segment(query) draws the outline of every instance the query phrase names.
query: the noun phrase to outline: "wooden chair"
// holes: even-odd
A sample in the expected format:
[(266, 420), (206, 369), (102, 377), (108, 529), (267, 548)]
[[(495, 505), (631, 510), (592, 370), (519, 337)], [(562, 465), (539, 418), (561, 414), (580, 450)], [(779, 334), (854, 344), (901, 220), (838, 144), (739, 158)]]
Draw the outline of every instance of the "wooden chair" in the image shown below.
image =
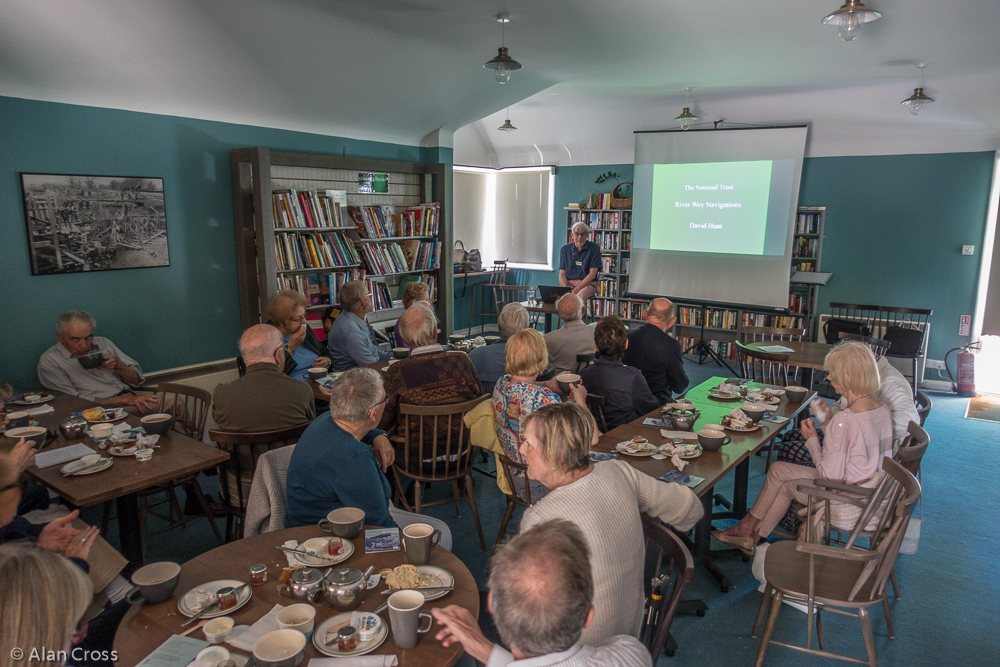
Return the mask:
[(929, 318), (934, 312), (930, 309), (918, 309), (891, 307), (881, 307), (878, 324), (881, 338), (891, 342), (891, 348), (886, 352), (886, 356), (894, 358), (909, 359), (912, 365), (912, 383), (915, 399), (919, 379), (917, 375), (918, 363), (924, 356), (924, 346)]
[(607, 433), (608, 429), (603, 410), (606, 404), (606, 400), (604, 396), (593, 394), (588, 394), (586, 398), (587, 405), (597, 423), (601, 426), (602, 433)]
[[(505, 306), (511, 303), (517, 303), (526, 301), (535, 296), (538, 286), (507, 285), (495, 285), (493, 289), (494, 302), (496, 306), (496, 315), (497, 319)], [(539, 313), (532, 313), (531, 318), (531, 326), (534, 327), (537, 323), (539, 319)]]
[[(460, 516), (460, 501), (465, 501), (471, 509), (483, 551), (486, 550), (471, 478), (473, 447), (469, 441), (469, 432), (462, 419), (481, 402), (491, 398), (485, 395), (462, 403), (429, 406), (400, 403), (399, 410), (404, 420), (404, 433), (393, 437), (394, 441), (401, 445), (402, 452), (393, 465), (393, 472), (401, 502), (407, 510), (420, 513), (423, 507), (455, 502), (456, 515)], [(421, 501), (421, 483), (452, 482), (453, 497), (427, 503)], [(401, 478), (411, 479), (415, 486), (413, 507), (407, 502)], [(460, 490), (459, 481), (464, 484), (464, 492)]]
[(577, 354), (576, 359), (578, 366), (576, 372), (578, 374), (586, 367), (594, 363), (596, 359), (596, 351), (595, 353)]
[[(886, 477), (873, 498), (885, 498), (891, 511), (884, 512), (885, 526), (869, 551), (858, 551), (851, 542), (844, 548), (810, 542), (784, 541), (771, 544), (766, 554), (765, 567), (766, 588), (751, 634), (756, 638), (769, 602), (770, 606), (755, 665), (761, 667), (770, 643), (813, 655), (864, 663), (874, 667), (878, 664), (868, 608), (881, 604), (885, 610), (889, 636), (894, 636), (887, 599), (887, 584), (920, 491), (920, 484), (913, 475), (896, 462), (887, 458), (882, 461)], [(822, 611), (858, 617), (868, 660), (861, 660), (824, 649)], [(775, 641), (771, 636), (784, 599), (791, 599), (807, 606), (806, 645)], [(857, 524), (863, 527), (877, 509), (877, 502), (871, 501)], [(813, 648), (813, 620), (815, 616), (817, 647)], [(813, 488), (822, 495), (830, 492)], [(800, 486), (800, 490), (808, 491), (810, 487)]]
[(765, 353), (748, 347), (736, 340), (736, 355), (742, 378), (751, 380), (759, 383), (785, 386), (789, 385), (788, 374), (788, 354)]
[[(508, 270), (506, 260), (502, 261), (495, 261), (487, 282), (481, 282), (473, 285), (470, 307), (469, 334), (471, 335), (477, 317), (480, 323), (480, 334), (485, 333), (486, 318), (496, 318), (499, 310), (493, 306), (487, 307), (487, 294), (496, 295), (491, 291), (493, 287), (506, 284)], [(479, 300), (480, 310), (476, 311), (477, 301), (477, 291), (480, 295)]]
[[(665, 652), (668, 657), (672, 657), (678, 647), (670, 632), (671, 624), (681, 604), (681, 596), (684, 589), (692, 580), (694, 568), (693, 557), (680, 538), (658, 520), (643, 513), (641, 517), (647, 552), (654, 546), (657, 552), (654, 568), (652, 572), (653, 577), (664, 576), (659, 600), (651, 599), (651, 604), (656, 604), (657, 621), (655, 626), (646, 626), (640, 633), (640, 637), (649, 650), (654, 666), (661, 652)], [(699, 610), (699, 616), (704, 614), (704, 604)], [(645, 576), (644, 581), (650, 581), (651, 577)]]
[(876, 359), (880, 358), (885, 355), (891, 345), (889, 341), (867, 336), (840, 331), (838, 335), (840, 340), (850, 340), (866, 344), (872, 351)]
[(925, 392), (917, 390), (915, 402), (920, 421), (919, 423), (921, 427), (923, 427), (926, 419), (933, 406), (932, 402)]
[(824, 325), (822, 333), (827, 344), (836, 344), (839, 340), (839, 332), (844, 331), (859, 335), (871, 336), (877, 327), (879, 315), (879, 306), (830, 302), (831, 312), (830, 317)]
[(219, 466), (220, 492), (224, 506), (227, 510), (226, 525), (226, 541), (231, 541), (242, 534), (245, 514), (251, 486), (260, 456), (271, 450), (295, 444), (310, 422), (307, 422), (294, 427), (272, 431), (239, 433), (213, 429), (209, 431), (209, 438), (221, 449), (230, 453), (230, 459)]
[[(503, 474), (511, 491), (510, 495), (506, 493), (506, 508), (495, 543), (493, 553), (504, 537), (515, 506), (528, 507), (532, 504), (530, 485), (530, 481), (527, 470), (527, 465), (510, 459), (504, 455), (498, 453), (497, 458), (500, 463)], [(524, 482), (523, 492), (519, 492), (514, 482), (515, 477), (511, 470), (520, 471)]]
[[(746, 344), (755, 342), (806, 341), (806, 329), (799, 328), (763, 327), (743, 326), (740, 332), (740, 342)], [(797, 367), (790, 367), (791, 378), (790, 383), (798, 385), (801, 381), (802, 369)]]

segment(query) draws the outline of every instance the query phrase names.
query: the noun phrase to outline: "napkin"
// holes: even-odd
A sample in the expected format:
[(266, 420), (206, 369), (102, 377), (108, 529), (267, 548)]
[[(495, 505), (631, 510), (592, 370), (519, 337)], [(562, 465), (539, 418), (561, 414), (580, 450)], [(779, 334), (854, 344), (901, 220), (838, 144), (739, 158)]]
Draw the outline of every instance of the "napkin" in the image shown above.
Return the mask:
[(763, 403), (746, 402), (740, 407), (744, 409), (748, 407), (753, 408), (760, 408), (766, 411), (770, 411), (772, 412), (777, 410), (778, 405), (770, 405)]
[(249, 651), (252, 651), (255, 643), (265, 634), (279, 629), (277, 617), (280, 612), (286, 608), (277, 603), (269, 612), (246, 630), (233, 638), (229, 639), (227, 643), (236, 648)]
[(684, 467), (689, 463), (678, 456), (679, 455), (674, 454), (671, 457), (671, 462), (674, 467), (679, 471), (683, 471)]
[(57, 465), (82, 458), (84, 456), (97, 453), (94, 449), (82, 443), (77, 443), (72, 445), (42, 452), (36, 453), (36, 465), (39, 469)]
[(795, 351), (794, 349), (790, 348), (780, 345), (769, 345), (765, 346), (758, 346), (758, 350), (762, 352), (769, 353), (777, 354), (789, 352), (790, 353)]
[(396, 655), (365, 655), (364, 656), (327, 658), (314, 658), (309, 661), (308, 667), (393, 667), (398, 665), (398, 660)]
[(51, 404), (46, 404), (41, 406), (33, 408), (22, 410), (24, 412), (32, 416), (50, 413), (55, 411)]
[[(287, 552), (283, 552), (288, 562), (289, 567), (298, 567), (302, 565), (291, 553)], [(291, 549), (296, 549), (298, 546), (298, 542), (294, 540), (288, 540), (282, 545), (285, 547)]]

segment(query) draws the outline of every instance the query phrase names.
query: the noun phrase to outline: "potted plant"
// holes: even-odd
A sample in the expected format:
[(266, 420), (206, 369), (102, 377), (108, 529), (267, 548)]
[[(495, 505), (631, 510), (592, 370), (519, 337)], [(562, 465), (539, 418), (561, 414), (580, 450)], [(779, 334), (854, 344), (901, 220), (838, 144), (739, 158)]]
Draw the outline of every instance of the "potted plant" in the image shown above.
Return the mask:
[(611, 194), (611, 207), (615, 209), (630, 209), (632, 205), (632, 182), (620, 180), (621, 176), (615, 172), (610, 171), (600, 175), (595, 180), (595, 184), (602, 184), (610, 180), (615, 180), (616, 184)]

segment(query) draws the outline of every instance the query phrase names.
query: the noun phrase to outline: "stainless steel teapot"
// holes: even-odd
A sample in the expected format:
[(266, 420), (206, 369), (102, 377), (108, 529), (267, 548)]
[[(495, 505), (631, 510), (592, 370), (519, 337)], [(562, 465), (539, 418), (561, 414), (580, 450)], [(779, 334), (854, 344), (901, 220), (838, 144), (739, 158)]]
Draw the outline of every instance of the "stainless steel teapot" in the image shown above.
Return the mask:
[(315, 604), (317, 600), (323, 591), (324, 578), (319, 570), (312, 568), (304, 568), (293, 573), (288, 584), (278, 584), (277, 589), (279, 594), (293, 599), (300, 602), (307, 602)]
[(364, 572), (352, 567), (343, 567), (330, 570), (323, 579), (322, 586), (323, 595), (330, 606), (339, 611), (350, 611), (358, 607), (363, 600), (366, 592), (367, 579), (375, 566), (370, 566)]

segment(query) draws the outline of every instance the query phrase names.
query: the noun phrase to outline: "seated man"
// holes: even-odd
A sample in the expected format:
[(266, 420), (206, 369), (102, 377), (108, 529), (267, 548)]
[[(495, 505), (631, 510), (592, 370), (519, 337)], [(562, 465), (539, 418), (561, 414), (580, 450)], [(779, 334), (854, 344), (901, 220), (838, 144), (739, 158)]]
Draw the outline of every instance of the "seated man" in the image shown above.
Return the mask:
[[(583, 369), (579, 375), (589, 395), (602, 395), (606, 401), (602, 411), (609, 430), (632, 421), (661, 405), (658, 400), (650, 391), (645, 379), (639, 369), (623, 365), (621, 358), (630, 344), (624, 324), (616, 315), (600, 319), (595, 328), (595, 341), (599, 355), (595, 363)], [(602, 425), (599, 417), (595, 414), (598, 425)]]
[(588, 239), (590, 232), (589, 226), (582, 222), (578, 222), (572, 226), (572, 242), (564, 245), (560, 251), (559, 274), (559, 284), (564, 287), (570, 287), (573, 294), (577, 294), (584, 300), (592, 298), (596, 292), (596, 282), (598, 273), (602, 265), (600, 245)]
[[(109, 339), (94, 336), (96, 321), (91, 315), (83, 311), (74, 310), (62, 314), (57, 320), (57, 342), (41, 355), (37, 368), (39, 381), (46, 388), (79, 397), (105, 407), (131, 406), (141, 413), (153, 412), (159, 408), (159, 398), (152, 394), (137, 395), (134, 391), (144, 380), (139, 364), (119, 350)], [(95, 369), (85, 369), (77, 359), (95, 352), (103, 353), (103, 364)]]
[(314, 420), (300, 438), (292, 455), (287, 474), (285, 527), (315, 524), (333, 509), (347, 506), (360, 508), (366, 512), (365, 522), (374, 526), (393, 527), (397, 525), (389, 513), (390, 485), (383, 473), (393, 461), (392, 448), (383, 431), (376, 428), (389, 396), (383, 390), (380, 375), (372, 369), (352, 369), (338, 378), (331, 391), (330, 412)]
[(245, 376), (228, 383), (218, 385), (213, 394), (213, 417), (221, 430), (233, 432), (251, 432), (270, 431), (294, 427), (312, 420), (316, 417), (313, 395), (309, 385), (286, 375), (282, 370), (285, 364), (285, 355), (280, 330), (268, 324), (258, 324), (247, 329), (240, 338), (239, 349), (247, 367)]
[(431, 613), (443, 629), (435, 635), (446, 647), (458, 641), (470, 656), (489, 667), (524, 664), (539, 667), (554, 665), (569, 667), (649, 667), (651, 663), (649, 652), (634, 636), (616, 635), (594, 646), (579, 644), (581, 633), (594, 619), (594, 584), (587, 541), (578, 526), (564, 520), (552, 520), (524, 531), (499, 548), (491, 561), (488, 605), (501, 638), (510, 651), (487, 640), (469, 611), (456, 605), (433, 609)]
[(657, 298), (652, 300), (646, 312), (646, 323), (629, 333), (629, 346), (622, 359), (625, 364), (639, 368), (646, 380), (649, 388), (661, 404), (671, 402), (673, 394), (680, 394), (687, 388), (688, 378), (684, 369), (683, 352), (677, 340), (666, 333), (676, 322), (673, 303), (664, 298)]
[(594, 335), (595, 329), (583, 322), (584, 302), (577, 294), (569, 293), (563, 296), (556, 302), (556, 309), (563, 322), (561, 328), (545, 335), (545, 342), (548, 350), (549, 360), (558, 372), (569, 372), (576, 373), (578, 366), (577, 355), (595, 353)]
[(479, 347), (469, 352), (468, 356), (478, 373), (482, 386), (482, 393), (491, 395), (498, 379), (505, 374), (506, 358), (506, 344), (509, 337), (529, 326), (529, 314), (521, 303), (510, 303), (505, 306), (498, 317), (498, 327), (500, 340), (488, 345)]
[(344, 371), (389, 358), (390, 353), (379, 349), (376, 343), (374, 331), (365, 318), (373, 308), (372, 299), (364, 280), (354, 280), (346, 283), (341, 289), (339, 294), (341, 313), (334, 321), (328, 333), (327, 348), (332, 361), (329, 369), (334, 372)]
[[(403, 433), (405, 428), (404, 418), (399, 411), (399, 404), (436, 405), (459, 403), (482, 396), (480, 379), (468, 355), (458, 351), (446, 351), (436, 342), (438, 334), (437, 319), (429, 303), (421, 301), (412, 305), (400, 318), (401, 335), (413, 346), (409, 357), (389, 366), (384, 376), (384, 386), (388, 399), (381, 421), (381, 427), (390, 433)], [(432, 443), (435, 435), (430, 432), (424, 443)], [(461, 422), (455, 421), (456, 434)], [(424, 423), (429, 429), (434, 425)]]

